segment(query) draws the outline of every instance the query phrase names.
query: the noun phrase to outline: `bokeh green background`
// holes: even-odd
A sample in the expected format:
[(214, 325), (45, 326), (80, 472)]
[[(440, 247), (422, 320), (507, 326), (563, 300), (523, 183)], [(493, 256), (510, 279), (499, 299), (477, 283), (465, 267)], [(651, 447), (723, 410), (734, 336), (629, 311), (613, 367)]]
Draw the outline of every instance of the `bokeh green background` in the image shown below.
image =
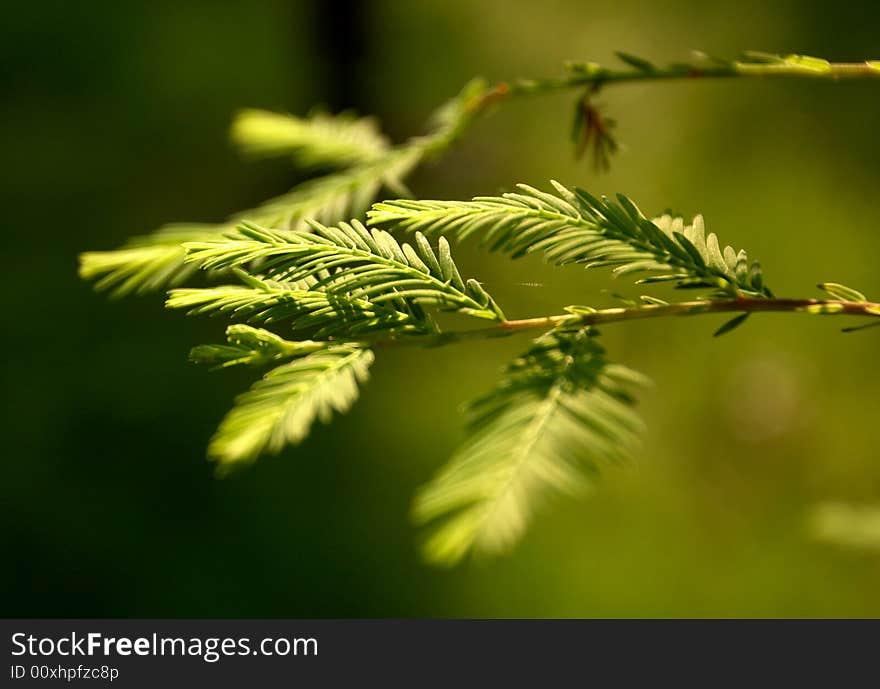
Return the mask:
[[(500, 366), (526, 343), (511, 339), (437, 350), (394, 351), (380, 357), (358, 406), (330, 427), (318, 427), (306, 444), (219, 481), (204, 458), (204, 444), (248, 374), (210, 374), (185, 362), (190, 345), (219, 339), (224, 324), (165, 312), (158, 296), (110, 302), (76, 279), (76, 252), (108, 248), (170, 220), (216, 220), (288, 188), (297, 180), (285, 162), (246, 164), (227, 146), (227, 125), (236, 107), (255, 106), (303, 113), (315, 102), (376, 113), (396, 140), (417, 132), (428, 112), (476, 73), (491, 79), (557, 74), (564, 59), (608, 61), (616, 48), (663, 61), (686, 58), (692, 47), (731, 57), (746, 48), (812, 54), (842, 61), (880, 56), (878, 3), (565, 1), (449, 0), (422, 2), (32, 2), (4, 7), (2, 62), (4, 409), (0, 494), (1, 614), (11, 616), (880, 616), (880, 558), (816, 545), (805, 536), (804, 516), (814, 502), (830, 498), (867, 502), (880, 500), (878, 330), (842, 336), (839, 321), (770, 314), (715, 342), (713, 318), (639, 323), (605, 328), (613, 356), (657, 381), (642, 403), (649, 430), (635, 466), (606, 472), (599, 492), (584, 501), (561, 500), (540, 516), (512, 556), (442, 571), (422, 566), (407, 515), (412, 492), (447, 458), (461, 436), (458, 404), (491, 385)], [(766, 278), (780, 295), (812, 295), (818, 280), (837, 280), (880, 296), (879, 84), (745, 80), (620, 87), (602, 96), (627, 146), (605, 177), (572, 160), (567, 140), (573, 93), (511, 103), (477, 125), (454, 154), (415, 175), (411, 186), (420, 196), (452, 198), (495, 192), (520, 181), (543, 185), (550, 176), (600, 192), (625, 191), (647, 211), (704, 212), (710, 229), (763, 261)], [(549, 270), (537, 259), (516, 263), (463, 246), (458, 253), (464, 271), (477, 275), (515, 317), (557, 312), (566, 303), (609, 304), (607, 274)]]

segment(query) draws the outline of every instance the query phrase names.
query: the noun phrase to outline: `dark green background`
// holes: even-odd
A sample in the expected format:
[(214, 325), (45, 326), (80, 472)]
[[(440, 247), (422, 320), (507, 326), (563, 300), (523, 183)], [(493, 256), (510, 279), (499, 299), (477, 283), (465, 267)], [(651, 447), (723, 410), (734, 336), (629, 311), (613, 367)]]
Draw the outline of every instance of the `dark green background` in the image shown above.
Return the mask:
[[(692, 47), (731, 57), (744, 49), (807, 53), (840, 60), (880, 58), (878, 3), (479, 1), (325, 3), (152, 1), (148, 2), (19, 2), (5, 6), (2, 36), (3, 387), (5, 402), (0, 490), (1, 614), (8, 616), (485, 616), (880, 615), (880, 559), (817, 545), (808, 539), (803, 519), (813, 503), (830, 498), (866, 502), (880, 500), (878, 330), (841, 336), (838, 321), (767, 315), (717, 342), (709, 336), (719, 322), (709, 318), (608, 327), (606, 340), (613, 356), (657, 381), (643, 399), (649, 431), (635, 466), (607, 472), (600, 491), (588, 501), (560, 501), (541, 516), (512, 557), (439, 571), (421, 565), (407, 514), (411, 492), (447, 458), (460, 437), (459, 403), (490, 386), (500, 365), (526, 343), (513, 339), (440, 350), (391, 352), (379, 359), (359, 406), (331, 427), (319, 427), (305, 444), (220, 481), (204, 458), (205, 443), (234, 396), (250, 382), (246, 373), (211, 374), (185, 363), (190, 345), (220, 338), (224, 324), (164, 312), (158, 296), (110, 302), (75, 277), (77, 252), (108, 248), (170, 220), (217, 220), (290, 187), (297, 179), (285, 163), (245, 164), (227, 145), (227, 125), (236, 107), (255, 106), (304, 113), (315, 102), (376, 113), (396, 140), (416, 132), (429, 111), (476, 73), (492, 79), (557, 74), (564, 59), (609, 61), (615, 48), (663, 61), (687, 58)], [(762, 261), (768, 283), (784, 295), (812, 295), (817, 280), (837, 280), (879, 296), (880, 84), (740, 81), (621, 87), (602, 96), (628, 147), (605, 177), (572, 160), (567, 142), (571, 94), (512, 103), (477, 125), (457, 151), (411, 180), (419, 196), (464, 197), (554, 178), (601, 192), (625, 191), (647, 211), (704, 212), (709, 228)], [(608, 275), (549, 270), (537, 260), (515, 264), (464, 246), (458, 253), (465, 272), (478, 275), (514, 317), (556, 312), (565, 303), (607, 304)]]

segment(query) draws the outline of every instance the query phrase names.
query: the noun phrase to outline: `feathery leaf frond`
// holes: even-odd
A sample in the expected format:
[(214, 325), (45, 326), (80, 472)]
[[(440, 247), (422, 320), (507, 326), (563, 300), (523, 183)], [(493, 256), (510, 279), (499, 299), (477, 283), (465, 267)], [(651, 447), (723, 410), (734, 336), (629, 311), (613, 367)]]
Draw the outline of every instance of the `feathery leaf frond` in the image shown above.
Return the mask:
[(437, 563), (454, 564), (473, 548), (476, 552), (495, 553), (508, 550), (522, 535), (538, 502), (550, 492), (572, 493), (584, 489), (603, 462), (619, 462), (628, 456), (643, 424), (632, 409), (633, 400), (625, 390), (627, 384), (645, 382), (640, 375), (624, 367), (609, 363), (590, 329), (552, 331), (534, 341), (532, 348), (506, 368), (505, 379), (490, 393), (470, 403), (470, 437), (444, 469), (418, 494), (413, 511), (418, 523), (444, 519), (425, 545), (426, 556)]
[(418, 151), (393, 152), (378, 160), (302, 183), (286, 194), (270, 200), (256, 208), (239, 213), (233, 221), (216, 224), (184, 224), (170, 225), (152, 234), (134, 238), (118, 250), (83, 253), (80, 257), (80, 276), (86, 279), (100, 278), (94, 287), (99, 290), (113, 290), (114, 296), (125, 296), (132, 293), (144, 293), (182, 284), (197, 271), (198, 265), (185, 263), (184, 242), (218, 239), (235, 228), (237, 221), (247, 219), (262, 225), (283, 229), (307, 229), (307, 218), (330, 224), (364, 213), (383, 185), (399, 189), (401, 179), (417, 164), (420, 157)]
[[(227, 468), (303, 440), (315, 422), (349, 410), (367, 379), (375, 345), (441, 345), (553, 327), (508, 367), (496, 389), (472, 402), (467, 439), (449, 462), (418, 495), (413, 508), (415, 520), (435, 525), (425, 549), (429, 560), (452, 565), (470, 552), (495, 553), (507, 550), (521, 537), (541, 501), (555, 493), (573, 493), (589, 487), (602, 464), (625, 460), (638, 440), (641, 423), (628, 390), (645, 379), (629, 369), (608, 362), (592, 327), (634, 319), (717, 313), (736, 314), (714, 333), (728, 334), (756, 312), (790, 312), (869, 317), (872, 322), (845, 330), (879, 326), (880, 306), (855, 289), (831, 282), (818, 285), (833, 299), (777, 299), (764, 284), (760, 265), (706, 232), (700, 215), (690, 223), (669, 214), (650, 220), (624, 195), (612, 200), (555, 183), (551, 194), (520, 184), (517, 192), (463, 202), (398, 200), (375, 204), (367, 215), (371, 230), (356, 220), (384, 189), (408, 197), (403, 178), (417, 165), (445, 151), (473, 121), (496, 102), (520, 94), (575, 89), (579, 91), (572, 136), (580, 153), (591, 147), (599, 168), (617, 148), (613, 121), (602, 114), (594, 99), (609, 84), (699, 77), (784, 76), (837, 79), (880, 77), (880, 62), (834, 63), (813, 57), (753, 54), (738, 62), (704, 57), (664, 67), (625, 53), (617, 54), (626, 67), (608, 68), (592, 63), (573, 63), (563, 78), (500, 83), (491, 88), (477, 79), (437, 110), (427, 132), (392, 148), (370, 119), (317, 114), (305, 119), (250, 109), (239, 114), (230, 133), (234, 142), (251, 157), (288, 156), (294, 164), (318, 175), (280, 196), (220, 224), (172, 226), (113, 251), (82, 254), (79, 274), (118, 295), (179, 285), (199, 269), (237, 276), (241, 284), (170, 290), (168, 307), (262, 324), (285, 323), (297, 336), (290, 341), (270, 330), (237, 323), (226, 328), (226, 343), (195, 346), (189, 358), (214, 367), (265, 366), (273, 368), (237, 400), (210, 442), (209, 456)], [(555, 264), (610, 268), (616, 275), (643, 274), (640, 283), (669, 282), (678, 287), (710, 290), (698, 299), (668, 302), (645, 294), (636, 300), (617, 295), (626, 308), (565, 307), (565, 313), (509, 320), (477, 281), (462, 279), (446, 239), (471, 237), (516, 258), (536, 252)], [(826, 540), (861, 545), (878, 540), (875, 512), (851, 513), (827, 510), (817, 534)], [(490, 326), (440, 332), (432, 308), (494, 321)], [(413, 231), (413, 242), (400, 244), (385, 227)], [(425, 236), (440, 237), (435, 250)]]
[(222, 314), (231, 318), (266, 324), (291, 320), (291, 329), (298, 331), (312, 331), (315, 337), (346, 336), (355, 337), (374, 332), (405, 333), (424, 333), (434, 331), (433, 323), (420, 314), (398, 310), (391, 304), (374, 303), (362, 298), (346, 298), (336, 293), (305, 288), (299, 285), (257, 278), (238, 272), (247, 285), (224, 285), (208, 288), (179, 288), (171, 291), (166, 302), (168, 308), (187, 309), (188, 315), (207, 315)]
[(557, 195), (549, 194), (525, 185), (518, 185), (519, 193), (508, 193), (498, 197), (479, 197), (467, 202), (399, 200), (375, 204), (368, 214), (370, 224), (423, 232), (427, 235), (452, 235), (460, 239), (476, 235), (482, 244), (511, 254), (514, 258), (539, 251), (557, 265), (584, 264), (587, 268), (611, 266), (616, 274), (652, 273), (638, 283), (672, 281), (680, 288), (706, 287), (725, 295), (769, 296), (771, 292), (764, 286), (759, 264), (748, 260), (747, 254), (727, 246), (722, 250), (715, 234), (706, 235), (702, 216), (697, 216), (689, 226), (681, 219), (666, 215), (652, 221), (646, 218), (626, 196), (618, 195), (617, 202), (597, 198), (580, 189), (573, 191), (553, 181)]
[(184, 264), (185, 252), (182, 247), (183, 242), (210, 239), (214, 234), (214, 225), (169, 225), (150, 235), (132, 238), (120, 249), (108, 251), (83, 252), (79, 258), (79, 274), (82, 279), (95, 280), (95, 288), (100, 291), (110, 291), (113, 297), (122, 297), (134, 293), (143, 293), (182, 283), (198, 270), (198, 266)]
[(368, 370), (374, 359), (373, 351), (356, 343), (323, 343), (322, 348), (271, 370), (248, 391), (239, 396), (234, 407), (222, 421), (209, 446), (208, 456), (224, 465), (254, 461), (263, 452), (276, 454), (286, 445), (299, 443), (305, 438), (316, 418), (327, 424), (334, 413), (345, 413), (359, 397), (359, 386), (368, 380)]
[[(391, 149), (369, 120), (356, 120), (342, 116), (316, 116), (307, 120), (260, 111), (245, 111), (233, 124), (232, 137), (241, 145), (254, 153), (289, 152), (304, 165), (340, 165), (339, 171), (309, 180), (253, 209), (236, 214), (230, 222), (189, 226), (179, 225), (137, 238), (119, 250), (85, 253), (80, 256), (80, 275), (86, 279), (102, 278), (96, 284), (97, 289), (114, 289), (115, 296), (152, 291), (182, 284), (196, 271), (197, 266), (184, 263), (185, 250), (179, 245), (185, 241), (209, 240), (233, 229), (237, 221), (246, 220), (268, 227), (289, 230), (307, 230), (306, 219), (329, 225), (362, 215), (384, 187), (399, 195), (407, 195), (403, 179), (427, 156), (436, 155), (452, 143), (475, 115), (472, 103), (485, 93), (485, 82), (475, 80), (433, 114), (429, 132)], [(197, 227), (196, 234), (175, 238), (174, 233)]]
[(233, 144), (249, 157), (291, 156), (295, 165), (302, 169), (327, 167), (343, 168), (376, 159), (388, 150), (388, 140), (379, 132), (375, 118), (358, 118), (350, 113), (334, 115), (318, 112), (307, 118), (256, 109), (246, 109), (239, 112), (234, 119), (230, 133)]
[(242, 365), (257, 366), (318, 351), (327, 346), (327, 342), (301, 341), (289, 341), (267, 330), (256, 328), (243, 324), (235, 324), (227, 327), (226, 333), (228, 345), (213, 344), (199, 345), (193, 348), (190, 353), (190, 360), (195, 363), (209, 365), (219, 369)]
[(187, 243), (188, 258), (208, 269), (226, 268), (258, 263), (260, 272), (272, 278), (288, 281), (317, 280), (313, 288), (358, 299), (366, 299), (375, 304), (433, 306), (484, 319), (503, 320), (503, 314), (492, 299), (474, 279), (464, 282), (453, 260), (446, 240), (442, 237), (436, 254), (422, 234), (416, 234), (414, 245), (401, 245), (388, 233), (381, 230), (368, 230), (355, 219), (350, 223), (341, 223), (336, 227), (327, 227), (315, 222), (310, 223), (312, 232), (279, 232), (244, 223), (227, 241)]
[(254, 209), (242, 212), (236, 215), (237, 220), (246, 220), (277, 229), (304, 229), (306, 219), (330, 224), (363, 214), (375, 198), (382, 187), (399, 188), (402, 180), (419, 162), (421, 155), (419, 151), (401, 148), (372, 161), (307, 181), (295, 187), (289, 192), (268, 201)]

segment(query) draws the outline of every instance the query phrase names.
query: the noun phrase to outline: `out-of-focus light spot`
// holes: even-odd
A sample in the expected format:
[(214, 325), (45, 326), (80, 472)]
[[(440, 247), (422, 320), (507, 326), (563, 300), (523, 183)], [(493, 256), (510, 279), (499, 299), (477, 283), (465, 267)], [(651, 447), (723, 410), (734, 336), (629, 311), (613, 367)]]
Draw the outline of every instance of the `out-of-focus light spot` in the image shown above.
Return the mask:
[(859, 506), (836, 502), (828, 502), (817, 505), (809, 515), (808, 526), (810, 534), (816, 541), (854, 549), (867, 549), (880, 551), (880, 505), (869, 505)]

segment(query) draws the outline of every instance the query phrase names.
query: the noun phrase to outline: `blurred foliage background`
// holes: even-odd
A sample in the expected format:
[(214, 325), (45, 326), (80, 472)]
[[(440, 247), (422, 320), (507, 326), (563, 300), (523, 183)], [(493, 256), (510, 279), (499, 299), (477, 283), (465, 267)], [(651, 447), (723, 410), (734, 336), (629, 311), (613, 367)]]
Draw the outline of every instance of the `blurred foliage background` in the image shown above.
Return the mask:
[[(458, 404), (491, 386), (502, 363), (525, 347), (525, 338), (381, 355), (359, 405), (330, 428), (320, 426), (305, 444), (220, 481), (204, 458), (206, 441), (249, 374), (210, 374), (185, 362), (191, 344), (220, 340), (224, 324), (165, 312), (158, 296), (110, 302), (75, 277), (78, 251), (109, 248), (170, 220), (217, 220), (292, 186), (298, 180), (283, 161), (246, 164), (227, 146), (227, 127), (235, 108), (253, 106), (304, 113), (315, 103), (377, 114), (396, 140), (417, 132), (430, 110), (476, 74), (495, 79), (557, 74), (566, 59), (609, 61), (618, 49), (663, 62), (687, 57), (690, 48), (732, 57), (745, 49), (806, 53), (840, 61), (880, 57), (880, 5), (868, 2), (619, 2), (464, 0), (325, 2), (74, 2), (47, 1), (9, 5), (2, 28), (4, 269), (5, 397), (0, 522), (2, 614), (8, 616), (880, 616), (880, 557), (823, 546), (807, 538), (805, 516), (816, 501), (876, 502), (880, 497), (878, 330), (842, 336), (838, 321), (782, 315), (751, 318), (747, 326), (714, 342), (712, 318), (633, 323), (605, 328), (610, 352), (657, 381), (642, 403), (649, 430), (637, 465), (606, 472), (600, 491), (584, 501), (561, 501), (540, 516), (514, 555), (443, 571), (422, 566), (407, 515), (412, 492), (448, 457), (462, 435)], [(780, 295), (813, 295), (815, 281), (836, 280), (880, 296), (879, 82), (735, 81), (616, 87), (602, 97), (627, 147), (604, 177), (573, 160), (567, 138), (574, 94), (511, 102), (477, 125), (450, 157), (418, 173), (411, 185), (420, 197), (463, 198), (554, 178), (599, 192), (625, 191), (646, 211), (704, 212), (709, 228), (762, 261), (768, 281)], [(557, 312), (564, 303), (608, 304), (608, 274), (548, 270), (537, 258), (517, 263), (464, 246), (457, 253), (464, 270), (481, 278), (513, 317)]]

